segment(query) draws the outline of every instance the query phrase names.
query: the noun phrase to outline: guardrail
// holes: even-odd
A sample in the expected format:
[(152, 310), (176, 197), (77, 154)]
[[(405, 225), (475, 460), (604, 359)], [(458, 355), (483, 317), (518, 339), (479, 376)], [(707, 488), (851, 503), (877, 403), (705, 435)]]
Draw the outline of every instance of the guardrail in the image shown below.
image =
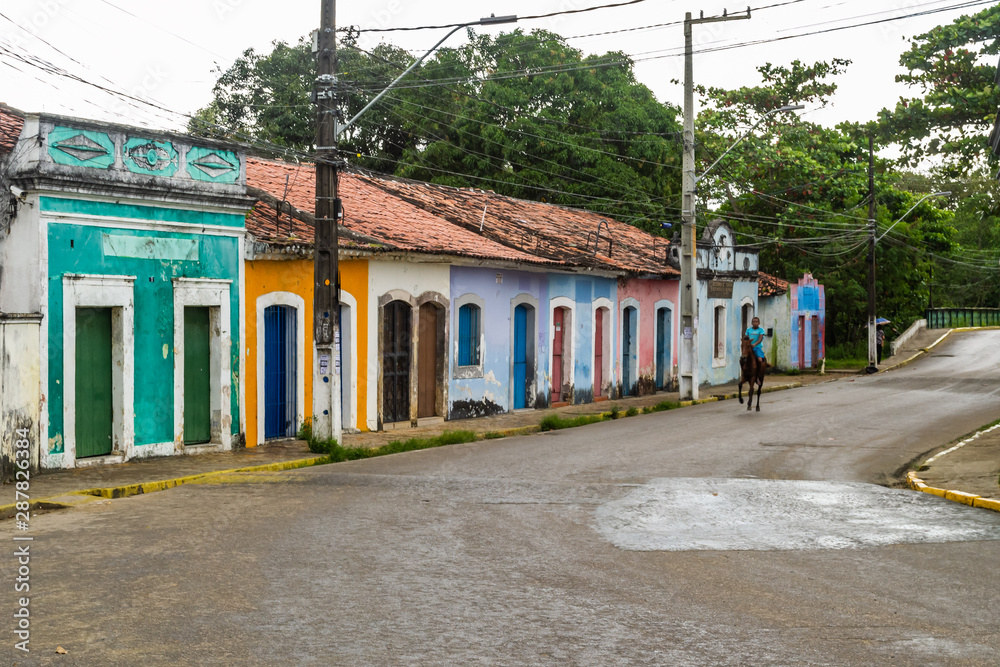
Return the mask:
[(938, 308), (926, 310), (927, 329), (933, 329), (967, 327), (1000, 326), (1000, 308)]

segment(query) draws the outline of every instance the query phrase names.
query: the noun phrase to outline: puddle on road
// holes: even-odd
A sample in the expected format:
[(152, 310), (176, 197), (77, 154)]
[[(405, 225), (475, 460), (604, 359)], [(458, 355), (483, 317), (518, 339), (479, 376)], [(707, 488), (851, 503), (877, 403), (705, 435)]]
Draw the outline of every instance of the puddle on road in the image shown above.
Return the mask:
[(629, 492), (625, 497), (602, 505), (596, 512), (597, 528), (602, 535), (619, 548), (638, 551), (743, 550), (797, 550), (858, 548), (907, 543), (932, 543), (981, 540), (1000, 540), (1000, 514), (959, 504), (919, 492), (886, 488), (872, 484), (777, 480), (679, 478), (654, 480)]

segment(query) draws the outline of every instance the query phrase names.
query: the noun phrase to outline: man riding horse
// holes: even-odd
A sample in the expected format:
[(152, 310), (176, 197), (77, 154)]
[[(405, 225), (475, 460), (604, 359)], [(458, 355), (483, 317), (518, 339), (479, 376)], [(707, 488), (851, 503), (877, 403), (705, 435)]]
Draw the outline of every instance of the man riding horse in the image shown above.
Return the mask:
[(760, 365), (766, 372), (767, 364), (765, 353), (763, 347), (763, 339), (766, 334), (766, 330), (760, 327), (760, 321), (758, 317), (752, 317), (751, 325), (746, 331), (746, 335), (750, 340), (756, 363)]

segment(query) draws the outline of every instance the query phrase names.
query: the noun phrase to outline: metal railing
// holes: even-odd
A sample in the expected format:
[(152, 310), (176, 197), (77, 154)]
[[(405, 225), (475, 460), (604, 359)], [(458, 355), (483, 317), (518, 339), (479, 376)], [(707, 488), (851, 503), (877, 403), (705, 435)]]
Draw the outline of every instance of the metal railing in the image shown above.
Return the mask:
[(926, 310), (927, 329), (970, 327), (1000, 326), (1000, 308), (936, 308)]

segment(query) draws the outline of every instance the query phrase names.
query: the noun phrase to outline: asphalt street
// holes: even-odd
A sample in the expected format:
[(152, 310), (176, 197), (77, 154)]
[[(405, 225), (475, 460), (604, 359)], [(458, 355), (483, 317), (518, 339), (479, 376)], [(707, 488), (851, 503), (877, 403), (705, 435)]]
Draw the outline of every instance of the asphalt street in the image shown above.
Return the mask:
[[(480, 442), (282, 473), (249, 475), (37, 516), (31, 524), (31, 654), (16, 652), (11, 631), (3, 649), (19, 665), (239, 664), (402, 665), (996, 665), (1000, 659), (1000, 515), (892, 486), (901, 470), (924, 454), (1000, 417), (1000, 330), (952, 334), (931, 356), (892, 373), (843, 379), (764, 396), (760, 413), (726, 401), (539, 435)], [(8, 620), (14, 630), (16, 558), (1, 560)], [(14, 527), (4, 524), (2, 537), (13, 545)]]

